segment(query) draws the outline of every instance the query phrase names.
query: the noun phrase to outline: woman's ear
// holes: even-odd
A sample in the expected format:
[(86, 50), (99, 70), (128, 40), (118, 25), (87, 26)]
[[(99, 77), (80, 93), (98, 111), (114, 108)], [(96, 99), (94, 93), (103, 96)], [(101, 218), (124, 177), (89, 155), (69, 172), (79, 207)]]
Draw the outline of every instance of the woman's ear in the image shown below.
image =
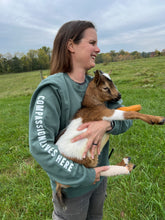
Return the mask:
[(67, 43), (67, 48), (72, 54), (74, 51), (74, 44), (72, 39), (70, 39)]

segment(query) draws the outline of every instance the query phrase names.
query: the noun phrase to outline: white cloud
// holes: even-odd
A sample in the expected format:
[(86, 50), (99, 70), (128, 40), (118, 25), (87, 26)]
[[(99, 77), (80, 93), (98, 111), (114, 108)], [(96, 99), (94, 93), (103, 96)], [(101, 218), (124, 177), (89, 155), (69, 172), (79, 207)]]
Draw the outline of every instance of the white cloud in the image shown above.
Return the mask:
[(151, 51), (156, 49), (160, 49), (161, 50), (165, 47), (164, 43), (165, 31), (165, 25), (159, 25), (161, 26), (156, 26), (145, 28), (139, 28), (139, 29), (122, 32), (117, 35), (110, 36), (101, 40), (100, 41), (100, 45), (104, 47), (104, 48), (108, 48), (108, 46), (110, 51), (112, 47), (113, 49), (113, 45), (123, 45), (124, 47), (117, 48), (119, 49), (117, 50), (123, 49), (131, 51), (135, 50), (142, 51)]
[(132, 51), (135, 50), (153, 50), (156, 48), (164, 49), (165, 30), (164, 26), (165, 16), (165, 2), (161, 0), (114, 0), (101, 0), (90, 1), (86, 0), (82, 1), (72, 0), (27, 0), (0, 0), (0, 27), (1, 31), (0, 40), (0, 53), (9, 52), (13, 53), (19, 51), (25, 52), (29, 49), (37, 48), (41, 46), (52, 46), (55, 35), (62, 24), (70, 20), (81, 19), (93, 21), (98, 31), (99, 44), (103, 52), (106, 52), (112, 49), (118, 50), (123, 49)]

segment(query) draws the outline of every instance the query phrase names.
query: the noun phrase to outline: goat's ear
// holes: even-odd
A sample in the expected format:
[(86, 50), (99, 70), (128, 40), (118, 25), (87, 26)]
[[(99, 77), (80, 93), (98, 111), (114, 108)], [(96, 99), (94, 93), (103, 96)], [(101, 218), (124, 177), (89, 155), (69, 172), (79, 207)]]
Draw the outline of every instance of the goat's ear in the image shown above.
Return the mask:
[(97, 87), (99, 85), (100, 81), (100, 74), (98, 70), (96, 70), (95, 73), (94, 81)]

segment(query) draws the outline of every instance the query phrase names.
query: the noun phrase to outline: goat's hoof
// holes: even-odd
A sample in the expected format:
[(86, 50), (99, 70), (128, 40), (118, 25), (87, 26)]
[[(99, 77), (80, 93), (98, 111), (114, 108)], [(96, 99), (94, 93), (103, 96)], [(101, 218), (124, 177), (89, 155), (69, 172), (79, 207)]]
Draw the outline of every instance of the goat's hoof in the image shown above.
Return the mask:
[(126, 166), (129, 171), (130, 172), (137, 166), (133, 164), (129, 164)]
[(132, 161), (131, 160), (131, 157), (128, 157), (128, 162)]
[(161, 121), (157, 124), (161, 125), (165, 124), (165, 118), (163, 118), (162, 121)]

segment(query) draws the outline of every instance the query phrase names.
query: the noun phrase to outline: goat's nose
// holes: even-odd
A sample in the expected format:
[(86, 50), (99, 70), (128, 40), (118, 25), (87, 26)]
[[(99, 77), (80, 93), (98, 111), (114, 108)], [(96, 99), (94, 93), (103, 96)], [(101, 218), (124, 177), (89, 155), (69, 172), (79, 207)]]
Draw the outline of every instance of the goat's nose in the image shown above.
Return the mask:
[(119, 92), (118, 97), (118, 99), (121, 99), (121, 94)]

